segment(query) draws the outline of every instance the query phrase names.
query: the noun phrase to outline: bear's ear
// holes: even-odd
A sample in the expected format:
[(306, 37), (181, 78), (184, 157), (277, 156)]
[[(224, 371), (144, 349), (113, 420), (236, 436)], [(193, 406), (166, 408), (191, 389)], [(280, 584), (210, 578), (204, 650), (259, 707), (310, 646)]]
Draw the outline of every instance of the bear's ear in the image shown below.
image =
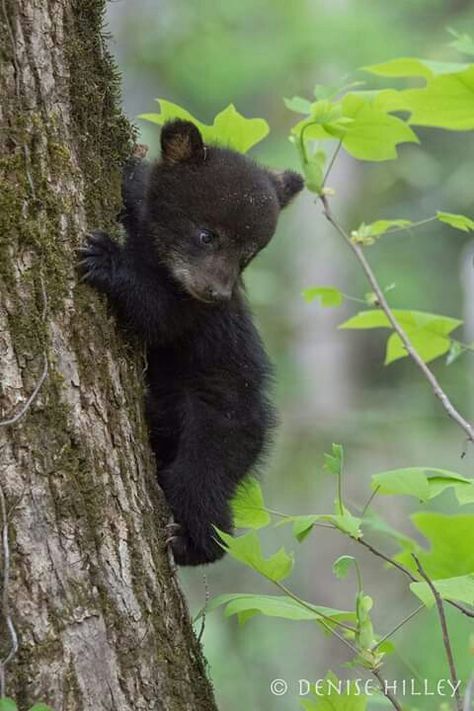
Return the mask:
[(280, 206), (282, 208), (286, 207), (291, 200), (304, 188), (304, 181), (301, 175), (291, 170), (287, 170), (282, 172), (270, 171), (270, 177), (276, 191)]
[(198, 129), (192, 122), (178, 119), (165, 123), (161, 132), (161, 139), (162, 159), (166, 162), (173, 164), (184, 162), (199, 162), (204, 159), (205, 151), (202, 137)]

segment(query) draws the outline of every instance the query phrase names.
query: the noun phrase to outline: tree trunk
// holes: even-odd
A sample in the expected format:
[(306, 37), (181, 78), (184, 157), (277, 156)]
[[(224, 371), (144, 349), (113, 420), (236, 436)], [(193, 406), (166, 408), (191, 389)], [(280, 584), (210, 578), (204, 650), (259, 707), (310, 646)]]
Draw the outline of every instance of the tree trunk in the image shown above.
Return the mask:
[(87, 286), (78, 284), (74, 270), (75, 253), (88, 227), (112, 228), (120, 205), (120, 164), (130, 151), (131, 130), (117, 107), (118, 79), (102, 39), (103, 0), (0, 0), (1, 99), (0, 118), (0, 347), (1, 377), (0, 404), (0, 500), (4, 533), (0, 575), (4, 594), (0, 604), (0, 692), (15, 699), (21, 711), (40, 700), (58, 711), (165, 709), (203, 711), (216, 708), (185, 604), (167, 557), (164, 527), (168, 515), (156, 480), (143, 417), (140, 348), (125, 345), (99, 298)]

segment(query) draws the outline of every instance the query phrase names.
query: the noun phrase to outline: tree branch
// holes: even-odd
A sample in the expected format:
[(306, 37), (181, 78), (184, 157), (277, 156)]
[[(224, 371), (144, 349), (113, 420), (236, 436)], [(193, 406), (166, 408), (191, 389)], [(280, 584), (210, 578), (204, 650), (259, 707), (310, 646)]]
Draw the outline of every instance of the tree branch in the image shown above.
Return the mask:
[(449, 666), (452, 684), (454, 689), (457, 711), (462, 711), (462, 703), (459, 691), (459, 682), (455, 666), (454, 659), (449, 636), (443, 602), (439, 593), (433, 583), (424, 570), (416, 554), (412, 553), (412, 556), (416, 564), (420, 576), (425, 580), (433, 595), (436, 603), (442, 632), (443, 641)]
[(385, 314), (394, 330), (398, 335), (406, 349), (408, 354), (415, 363), (431, 386), (435, 395), (440, 401), (447, 413), (465, 432), (469, 441), (474, 442), (474, 429), (468, 421), (456, 409), (432, 372), (414, 348), (408, 336), (398, 322), (391, 309), (372, 269), (360, 245), (352, 241), (350, 237), (334, 216), (329, 205), (328, 197), (321, 193), (320, 197), (323, 207), (323, 211), (326, 218), (344, 239), (353, 252), (360, 264), (366, 276), (368, 281), (377, 297), (378, 304)]

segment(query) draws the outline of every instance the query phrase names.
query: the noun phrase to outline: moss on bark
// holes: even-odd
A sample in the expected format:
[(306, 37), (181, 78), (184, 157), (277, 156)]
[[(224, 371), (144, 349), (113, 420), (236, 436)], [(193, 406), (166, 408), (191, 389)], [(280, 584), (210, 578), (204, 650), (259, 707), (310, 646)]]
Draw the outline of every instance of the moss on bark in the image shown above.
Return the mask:
[(17, 699), (22, 711), (38, 699), (68, 711), (148, 709), (190, 711), (216, 709), (202, 659), (175, 576), (170, 570), (164, 541), (167, 512), (155, 479), (142, 410), (141, 358), (139, 348), (123, 342), (99, 297), (77, 281), (74, 269), (75, 251), (89, 226), (116, 229), (115, 219), (120, 206), (120, 166), (129, 153), (134, 131), (119, 111), (119, 77), (104, 40), (104, 0), (6, 0), (0, 7), (0, 53), (5, 70), (0, 77), (2, 128), (0, 135), (0, 346), (2, 357), (0, 420), (18, 411), (35, 385), (48, 359), (48, 376), (27, 415), (14, 427), (0, 428), (3, 491), (9, 506), (17, 504), (9, 519), (12, 566), (10, 605), (20, 639), (20, 650), (7, 671), (7, 693)]

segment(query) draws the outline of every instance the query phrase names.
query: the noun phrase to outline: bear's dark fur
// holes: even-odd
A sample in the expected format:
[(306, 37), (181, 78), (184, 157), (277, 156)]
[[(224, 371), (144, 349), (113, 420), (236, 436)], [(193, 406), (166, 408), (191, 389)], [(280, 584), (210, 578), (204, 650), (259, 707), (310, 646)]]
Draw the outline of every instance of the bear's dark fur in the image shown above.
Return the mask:
[(191, 122), (176, 120), (164, 125), (161, 136), (162, 158), (151, 166), (142, 161), (133, 160), (124, 171), (124, 207), (122, 218), (128, 236), (123, 247), (102, 232), (93, 232), (82, 251), (81, 269), (86, 282), (107, 295), (120, 323), (143, 338), (147, 347), (147, 417), (152, 447), (157, 459), (159, 481), (178, 527), (170, 543), (177, 564), (192, 565), (211, 562), (224, 555), (212, 525), (228, 532), (233, 529), (229, 502), (239, 482), (255, 465), (264, 448), (275, 415), (266, 395), (271, 368), (242, 293), (241, 273), (253, 257), (268, 243), (274, 232), (280, 211), (303, 186), (302, 178), (294, 172), (273, 173), (233, 150), (204, 145), (199, 131)]

